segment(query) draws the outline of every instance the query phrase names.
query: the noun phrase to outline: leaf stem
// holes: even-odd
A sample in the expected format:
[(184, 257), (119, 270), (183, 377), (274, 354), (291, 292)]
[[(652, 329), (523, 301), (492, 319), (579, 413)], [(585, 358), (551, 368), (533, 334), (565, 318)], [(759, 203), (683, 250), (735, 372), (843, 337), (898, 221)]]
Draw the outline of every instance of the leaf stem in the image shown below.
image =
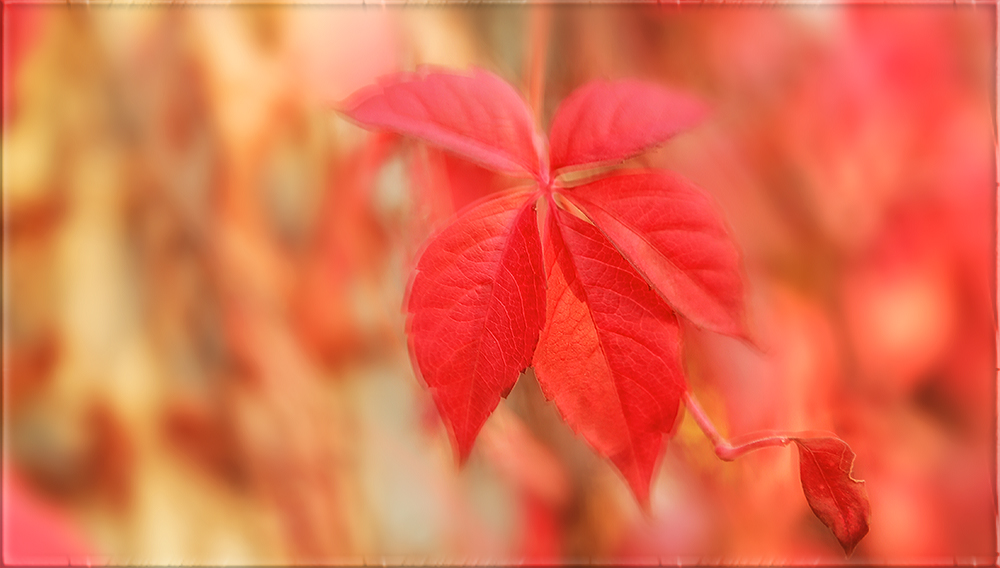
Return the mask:
[(793, 441), (793, 436), (777, 435), (758, 438), (735, 446), (718, 432), (711, 420), (703, 410), (692, 392), (688, 389), (685, 393), (685, 404), (692, 417), (705, 434), (713, 444), (716, 455), (723, 461), (732, 461), (749, 452), (767, 447), (786, 446)]
[(536, 125), (541, 129), (541, 122), (543, 102), (543, 92), (548, 51), (548, 45), (551, 23), (551, 9), (547, 6), (536, 5), (532, 7), (529, 17), (530, 50), (527, 55), (529, 104), (534, 114)]

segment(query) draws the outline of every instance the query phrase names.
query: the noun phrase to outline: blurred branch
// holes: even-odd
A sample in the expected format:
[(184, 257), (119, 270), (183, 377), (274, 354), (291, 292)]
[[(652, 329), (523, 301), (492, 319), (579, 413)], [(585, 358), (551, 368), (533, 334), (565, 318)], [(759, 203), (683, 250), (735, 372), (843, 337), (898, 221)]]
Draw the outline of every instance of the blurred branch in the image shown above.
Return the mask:
[(551, 8), (547, 6), (536, 6), (530, 11), (529, 20), (530, 45), (525, 57), (526, 61), (529, 100), (529, 104), (533, 111), (536, 124), (541, 128), (545, 75), (551, 26)]

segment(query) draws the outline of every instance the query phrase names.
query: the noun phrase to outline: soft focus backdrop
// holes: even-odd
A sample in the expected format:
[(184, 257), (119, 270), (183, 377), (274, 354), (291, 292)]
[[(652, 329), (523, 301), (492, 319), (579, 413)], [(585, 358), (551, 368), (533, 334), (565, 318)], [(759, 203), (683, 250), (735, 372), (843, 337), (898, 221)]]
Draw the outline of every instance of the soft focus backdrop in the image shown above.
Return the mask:
[(635, 163), (678, 170), (716, 196), (745, 254), (752, 317), (762, 348), (688, 329), (685, 348), (690, 382), (717, 423), (730, 436), (765, 429), (834, 431), (856, 450), (855, 476), (866, 480), (874, 516), (852, 562), (996, 562), (996, 497), (994, 9), (987, 7), (464, 7), (75, 7), (5, 5), (3, 27), (3, 530), (4, 561), (249, 564), (536, 560), (843, 561), (840, 547), (805, 504), (793, 450), (770, 449), (724, 464), (688, 418), (667, 446), (652, 489), (652, 516), (644, 518), (618, 474), (566, 428), (527, 373), (487, 424), (465, 469), (457, 469), (444, 427), (409, 362), (401, 307), (410, 270), (425, 238), (459, 208), (509, 181), (440, 152), (397, 137), (367, 133), (337, 116), (336, 103), (382, 74), (426, 64), (485, 67), (526, 92), (533, 72), (542, 78), (543, 124), (566, 94), (592, 78), (637, 77), (697, 93), (715, 109), (709, 121)]

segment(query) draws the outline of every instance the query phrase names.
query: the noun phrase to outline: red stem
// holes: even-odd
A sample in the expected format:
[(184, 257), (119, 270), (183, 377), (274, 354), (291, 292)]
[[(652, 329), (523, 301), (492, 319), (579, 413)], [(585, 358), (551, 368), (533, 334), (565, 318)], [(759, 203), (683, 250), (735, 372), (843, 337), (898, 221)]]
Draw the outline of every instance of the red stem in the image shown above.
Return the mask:
[(687, 409), (698, 425), (713, 444), (716, 455), (724, 461), (732, 461), (749, 452), (766, 447), (786, 446), (793, 441), (794, 436), (776, 435), (759, 438), (735, 446), (718, 432), (710, 419), (701, 407), (692, 392), (688, 391), (685, 394), (685, 402)]
[(534, 113), (536, 124), (540, 129), (543, 101), (543, 90), (544, 84), (551, 16), (551, 11), (548, 6), (532, 6), (529, 18), (530, 50), (528, 56), (528, 85), (529, 103)]

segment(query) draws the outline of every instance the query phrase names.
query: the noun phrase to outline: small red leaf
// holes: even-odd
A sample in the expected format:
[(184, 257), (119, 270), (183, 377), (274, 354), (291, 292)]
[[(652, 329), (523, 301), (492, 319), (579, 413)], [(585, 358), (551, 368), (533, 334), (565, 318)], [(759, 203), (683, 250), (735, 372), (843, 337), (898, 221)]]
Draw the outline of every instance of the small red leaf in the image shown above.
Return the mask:
[(575, 91), (560, 104), (552, 121), (550, 137), (552, 171), (564, 168), (623, 161), (664, 142), (675, 135), (698, 124), (707, 114), (707, 107), (697, 98), (656, 85), (634, 80), (625, 80), (614, 82), (594, 81)]
[(545, 243), (547, 278), (547, 316), (534, 358), (535, 373), (545, 396), (554, 401), (565, 421), (602, 455), (609, 457), (624, 476), (639, 501), (648, 504), (649, 486), (665, 433), (671, 432), (686, 385), (679, 362), (679, 325), (673, 313), (595, 227), (557, 208), (548, 215)]
[(740, 254), (711, 198), (690, 182), (676, 174), (662, 170), (626, 172), (565, 191), (565, 196), (582, 210), (672, 307), (700, 327), (729, 335), (745, 337), (743, 285)]
[(852, 553), (859, 541), (868, 533), (871, 510), (864, 482), (850, 477), (856, 455), (845, 442), (837, 438), (826, 437), (822, 438), (794, 438), (799, 450), (801, 481), (806, 498), (812, 510), (825, 525), (830, 528), (848, 555)]
[(444, 72), (403, 73), (385, 78), (378, 84), (355, 93), (344, 105), (344, 114), (367, 127), (383, 128), (414, 137), (456, 153), (492, 169), (516, 175), (536, 176), (540, 170), (532, 116), (522, 98), (512, 86), (492, 73), (477, 69), (468, 75)]
[(501, 398), (508, 393), (523, 370), (530, 365), (544, 317), (544, 289), (542, 257), (535, 207), (531, 191), (515, 190), (473, 206), (432, 240), (418, 262), (408, 301), (410, 347), (414, 360), (457, 444), (460, 460), (465, 460), (480, 429)]

